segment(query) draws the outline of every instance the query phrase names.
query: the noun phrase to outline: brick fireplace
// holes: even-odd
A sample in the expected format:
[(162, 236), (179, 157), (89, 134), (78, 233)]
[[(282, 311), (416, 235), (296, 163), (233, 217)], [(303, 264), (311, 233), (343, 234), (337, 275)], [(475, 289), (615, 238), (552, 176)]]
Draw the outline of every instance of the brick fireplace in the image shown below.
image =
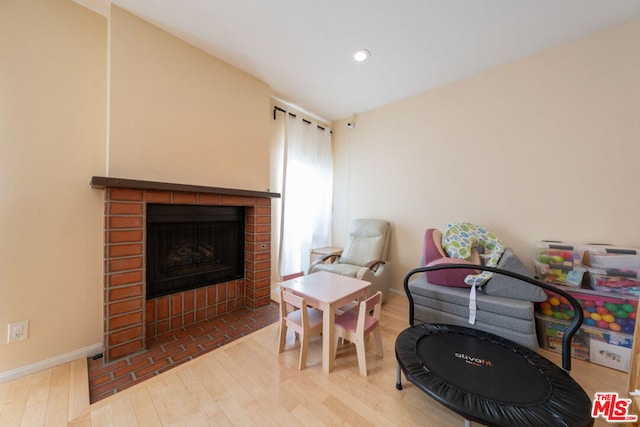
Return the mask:
[[(260, 192), (102, 177), (92, 177), (91, 186), (96, 189), (104, 189), (105, 194), (104, 225), (104, 358), (109, 362), (146, 349), (146, 340), (167, 332), (228, 313), (242, 307), (257, 308), (270, 303), (271, 254), (271, 199), (280, 195), (276, 193)], [(201, 287), (147, 300), (146, 296), (145, 251), (147, 203), (166, 204), (224, 206), (239, 206), (245, 209), (245, 262), (243, 278)]]

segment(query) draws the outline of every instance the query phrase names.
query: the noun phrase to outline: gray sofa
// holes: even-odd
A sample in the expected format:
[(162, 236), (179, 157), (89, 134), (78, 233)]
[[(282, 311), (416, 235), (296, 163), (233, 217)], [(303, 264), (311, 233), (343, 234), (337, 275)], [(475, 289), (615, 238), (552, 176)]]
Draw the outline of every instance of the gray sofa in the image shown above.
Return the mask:
[[(542, 289), (519, 280), (503, 275), (496, 274), (482, 287), (476, 291), (476, 320), (474, 324), (469, 324), (469, 288), (442, 286), (429, 283), (425, 273), (418, 273), (410, 278), (406, 291), (411, 294), (413, 301), (414, 324), (425, 323), (443, 323), (470, 327), (486, 331), (511, 340), (535, 351), (539, 350), (536, 332), (533, 302), (546, 300), (546, 296)], [(506, 248), (498, 264), (498, 268), (532, 277), (518, 257), (510, 248)]]

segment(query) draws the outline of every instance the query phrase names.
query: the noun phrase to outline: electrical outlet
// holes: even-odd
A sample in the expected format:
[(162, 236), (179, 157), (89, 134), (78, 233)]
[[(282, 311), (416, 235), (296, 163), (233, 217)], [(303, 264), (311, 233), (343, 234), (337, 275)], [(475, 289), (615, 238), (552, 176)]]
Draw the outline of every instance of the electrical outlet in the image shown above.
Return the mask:
[(27, 339), (28, 335), (29, 321), (25, 320), (26, 321), (21, 321), (9, 324), (8, 327), (8, 336), (7, 343), (12, 343), (22, 341)]

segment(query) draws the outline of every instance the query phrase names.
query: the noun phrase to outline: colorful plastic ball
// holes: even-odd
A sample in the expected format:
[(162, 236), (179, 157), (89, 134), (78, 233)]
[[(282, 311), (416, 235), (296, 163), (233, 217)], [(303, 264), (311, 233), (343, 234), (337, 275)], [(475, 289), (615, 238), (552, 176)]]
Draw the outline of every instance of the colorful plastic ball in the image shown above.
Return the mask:
[(615, 322), (621, 325), (622, 326), (632, 325), (633, 321), (632, 319), (629, 319), (615, 318)]
[(559, 306), (559, 310), (564, 311), (566, 311), (570, 309), (570, 305), (564, 304), (561, 303)]
[(588, 310), (584, 309), (582, 310), (583, 312), (583, 317), (586, 318), (590, 317), (590, 313), (591, 314)]
[(633, 334), (634, 330), (634, 327), (632, 326), (624, 326), (622, 329), (623, 332), (629, 334)]
[(623, 328), (619, 324), (615, 323), (609, 323), (608, 327), (612, 330), (618, 332), (620, 332)]
[(599, 306), (604, 306), (605, 304), (604, 302), (600, 300), (596, 300), (595, 303), (595, 305), (601, 307)]
[(552, 297), (548, 299), (548, 302), (553, 306), (558, 306), (560, 303), (559, 299), (555, 297)]
[(545, 301), (545, 302), (540, 303), (540, 307), (542, 311), (546, 310), (550, 310), (551, 308), (551, 306), (549, 302)]
[(562, 263), (564, 260), (563, 256), (557, 255), (551, 257), (552, 261), (556, 263)]
[(626, 304), (622, 304), (621, 308), (625, 311), (629, 313), (633, 312), (636, 310), (632, 305), (628, 303), (624, 303)]
[(584, 324), (590, 326), (594, 326), (596, 325), (596, 321), (591, 318), (585, 318), (584, 320)]
[(590, 318), (597, 322), (598, 321), (602, 320), (602, 316), (598, 313), (594, 313), (596, 312), (592, 313), (591, 312)]
[(572, 310), (569, 310), (565, 311), (566, 316), (570, 319), (573, 319), (575, 316), (575, 312)]
[(602, 320), (609, 323), (614, 323), (615, 321), (615, 317), (609, 313), (606, 313), (602, 315)]
[(596, 308), (594, 307), (587, 307), (586, 309), (590, 314), (596, 312)]
[(595, 303), (591, 300), (585, 300), (582, 305), (586, 308), (595, 307)]
[(601, 320), (596, 322), (597, 327), (601, 328), (602, 329), (609, 329), (609, 322), (603, 321), (605, 320)]
[(623, 318), (627, 318), (629, 315), (629, 313), (621, 309), (620, 309), (615, 312), (616, 317)]
[(635, 311), (633, 311), (628, 313), (628, 318), (633, 319), (635, 320), (637, 315)]
[(602, 306), (598, 306), (597, 308), (596, 306), (596, 312), (601, 315), (607, 314), (609, 311), (608, 309)]
[(544, 309), (546, 310), (542, 310), (542, 313), (546, 316), (553, 316), (553, 310), (549, 309)]
[(559, 319), (563, 319), (563, 315), (562, 313), (558, 311), (554, 311), (553, 313), (553, 317)]
[(619, 308), (618, 304), (608, 302), (604, 304), (604, 306), (607, 310), (612, 312), (616, 312)]

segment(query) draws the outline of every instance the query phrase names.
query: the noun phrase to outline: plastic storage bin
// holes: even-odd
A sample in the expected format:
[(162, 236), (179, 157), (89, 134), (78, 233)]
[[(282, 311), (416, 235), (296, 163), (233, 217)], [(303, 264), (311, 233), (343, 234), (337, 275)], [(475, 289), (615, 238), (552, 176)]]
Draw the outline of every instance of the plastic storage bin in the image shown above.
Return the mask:
[[(632, 335), (635, 330), (638, 301), (637, 297), (601, 292), (585, 289), (573, 289), (569, 290), (562, 288), (577, 300), (583, 309), (584, 320), (583, 327), (596, 327), (602, 330)], [(537, 304), (538, 311), (543, 315), (559, 320), (571, 320), (575, 315), (569, 303), (562, 297), (550, 291), (544, 290), (548, 297), (546, 301)]]
[(583, 266), (584, 246), (576, 244), (557, 241), (539, 241), (536, 245), (536, 252), (534, 260), (534, 264), (537, 278), (546, 282), (576, 287), (580, 287), (586, 270)]
[(625, 269), (640, 270), (640, 249), (636, 248), (627, 248), (604, 245), (591, 245), (587, 247), (584, 259), (584, 263), (594, 268), (605, 269)]
[(585, 250), (584, 246), (576, 244), (556, 241), (542, 241), (537, 242), (537, 246), (535, 259), (540, 263), (553, 266), (557, 266), (574, 267), (583, 265), (583, 257)]
[(592, 289), (598, 291), (626, 295), (637, 298), (640, 296), (640, 269), (603, 269), (587, 267), (589, 279), (589, 283)]
[(570, 266), (559, 264), (548, 264), (542, 263), (535, 259), (534, 262), (536, 277), (544, 282), (574, 287), (580, 287), (582, 284), (584, 276), (587, 271), (587, 269), (581, 266)]
[[(633, 340), (633, 336), (629, 334), (618, 333), (593, 327), (583, 326), (574, 336), (572, 340), (571, 353), (572, 357), (629, 373)], [(536, 320), (540, 347), (544, 349), (558, 353), (562, 352), (561, 344), (564, 332), (569, 321), (549, 317), (536, 313)]]

